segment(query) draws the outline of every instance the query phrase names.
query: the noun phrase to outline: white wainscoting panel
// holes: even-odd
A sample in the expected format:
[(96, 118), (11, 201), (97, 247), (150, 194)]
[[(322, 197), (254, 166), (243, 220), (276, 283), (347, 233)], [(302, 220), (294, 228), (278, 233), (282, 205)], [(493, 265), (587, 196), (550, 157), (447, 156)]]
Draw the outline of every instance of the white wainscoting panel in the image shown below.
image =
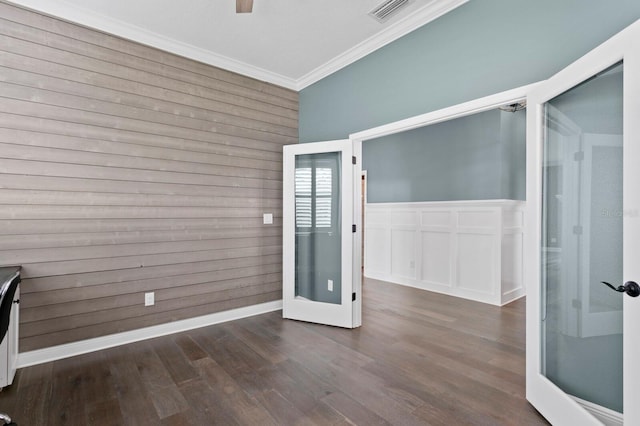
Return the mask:
[(524, 295), (522, 256), (524, 202), (509, 200), (367, 204), (365, 210), (365, 276), (497, 305), (503, 305)]
[(484, 295), (491, 296), (494, 292), (496, 273), (496, 265), (498, 262), (497, 250), (495, 248), (497, 241), (496, 235), (484, 234), (480, 234), (463, 233), (457, 235), (457, 247), (456, 267), (457, 277), (456, 288), (464, 293), (472, 295), (471, 298), (478, 299), (483, 299)]
[(501, 271), (502, 277), (502, 286), (503, 296), (508, 300), (511, 293), (518, 292), (523, 284), (523, 237), (522, 233), (508, 233), (504, 232), (502, 240), (502, 267)]
[[(390, 257), (391, 247), (389, 235), (390, 231), (388, 231), (383, 227), (372, 227), (366, 229), (365, 258), (365, 269), (371, 270), (371, 273), (381, 275), (389, 275), (391, 270), (390, 263)], [(382, 247), (388, 247), (388, 250), (381, 250)]]
[(416, 270), (415, 266), (416, 250), (415, 232), (413, 230), (401, 229), (395, 229), (391, 228), (391, 274), (405, 278), (416, 279)]
[(421, 265), (421, 281), (433, 285), (448, 287), (452, 286), (451, 275), (452, 277), (452, 246), (450, 236), (448, 232), (438, 231), (422, 231), (421, 250), (422, 248)]

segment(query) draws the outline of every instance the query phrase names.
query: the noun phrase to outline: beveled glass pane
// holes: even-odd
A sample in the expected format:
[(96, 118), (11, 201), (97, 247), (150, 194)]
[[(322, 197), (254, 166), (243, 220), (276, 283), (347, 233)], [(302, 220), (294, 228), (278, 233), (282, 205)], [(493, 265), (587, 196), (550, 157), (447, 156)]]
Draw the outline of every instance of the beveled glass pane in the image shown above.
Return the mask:
[(623, 64), (618, 64), (551, 100), (545, 106), (545, 131), (543, 173), (542, 276), (543, 283), (542, 346), (543, 374), (567, 393), (622, 413), (622, 294), (612, 291), (600, 282), (607, 281), (616, 286), (622, 283), (623, 184), (622, 165), (623, 154), (622, 125), (623, 95)]
[(341, 152), (332, 153), (310, 154), (296, 156), (295, 183), (295, 214), (296, 222), (295, 245), (295, 297), (311, 301), (337, 304), (341, 304), (342, 243), (340, 202), (341, 190), (340, 184)]

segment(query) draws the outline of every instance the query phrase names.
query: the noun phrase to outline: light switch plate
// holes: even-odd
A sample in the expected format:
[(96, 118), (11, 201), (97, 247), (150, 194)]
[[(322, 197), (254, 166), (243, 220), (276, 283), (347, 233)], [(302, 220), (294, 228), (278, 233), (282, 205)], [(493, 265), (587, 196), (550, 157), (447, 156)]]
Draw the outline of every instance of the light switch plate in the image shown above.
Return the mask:
[(264, 213), (263, 216), (263, 224), (273, 224), (273, 214), (271, 213)]
[(154, 292), (146, 292), (145, 295), (145, 306), (151, 306), (155, 304)]

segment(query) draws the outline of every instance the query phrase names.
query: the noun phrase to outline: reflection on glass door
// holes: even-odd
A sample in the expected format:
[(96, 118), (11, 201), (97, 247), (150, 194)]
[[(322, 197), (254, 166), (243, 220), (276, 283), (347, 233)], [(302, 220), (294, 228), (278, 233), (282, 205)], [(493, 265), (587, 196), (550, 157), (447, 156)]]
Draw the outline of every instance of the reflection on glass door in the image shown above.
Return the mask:
[(295, 297), (318, 302), (341, 304), (341, 219), (340, 215), (341, 201), (340, 186), (341, 152), (336, 152), (298, 155), (295, 161)]
[(622, 261), (623, 257), (623, 64), (618, 64), (545, 103), (545, 130), (543, 152), (542, 271), (542, 373), (566, 393), (618, 412), (623, 411), (623, 365), (622, 294), (610, 290), (602, 282), (610, 282), (616, 286), (623, 281)]

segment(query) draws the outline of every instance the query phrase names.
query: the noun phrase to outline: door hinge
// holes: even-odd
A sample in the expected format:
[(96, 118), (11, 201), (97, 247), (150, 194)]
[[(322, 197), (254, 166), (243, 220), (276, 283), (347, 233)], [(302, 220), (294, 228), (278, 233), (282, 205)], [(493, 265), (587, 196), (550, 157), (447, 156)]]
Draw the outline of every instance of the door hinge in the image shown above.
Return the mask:
[(583, 161), (585, 156), (584, 151), (581, 151), (574, 153), (574, 161)]
[(356, 163), (356, 156), (352, 156), (352, 164), (355, 165)]
[(352, 232), (355, 233), (356, 231), (356, 226), (354, 223), (352, 226)]
[(573, 227), (573, 233), (576, 235), (582, 235), (583, 231), (583, 227), (579, 225), (577, 225)]
[(356, 301), (356, 294), (354, 291), (352, 294), (352, 301)]

